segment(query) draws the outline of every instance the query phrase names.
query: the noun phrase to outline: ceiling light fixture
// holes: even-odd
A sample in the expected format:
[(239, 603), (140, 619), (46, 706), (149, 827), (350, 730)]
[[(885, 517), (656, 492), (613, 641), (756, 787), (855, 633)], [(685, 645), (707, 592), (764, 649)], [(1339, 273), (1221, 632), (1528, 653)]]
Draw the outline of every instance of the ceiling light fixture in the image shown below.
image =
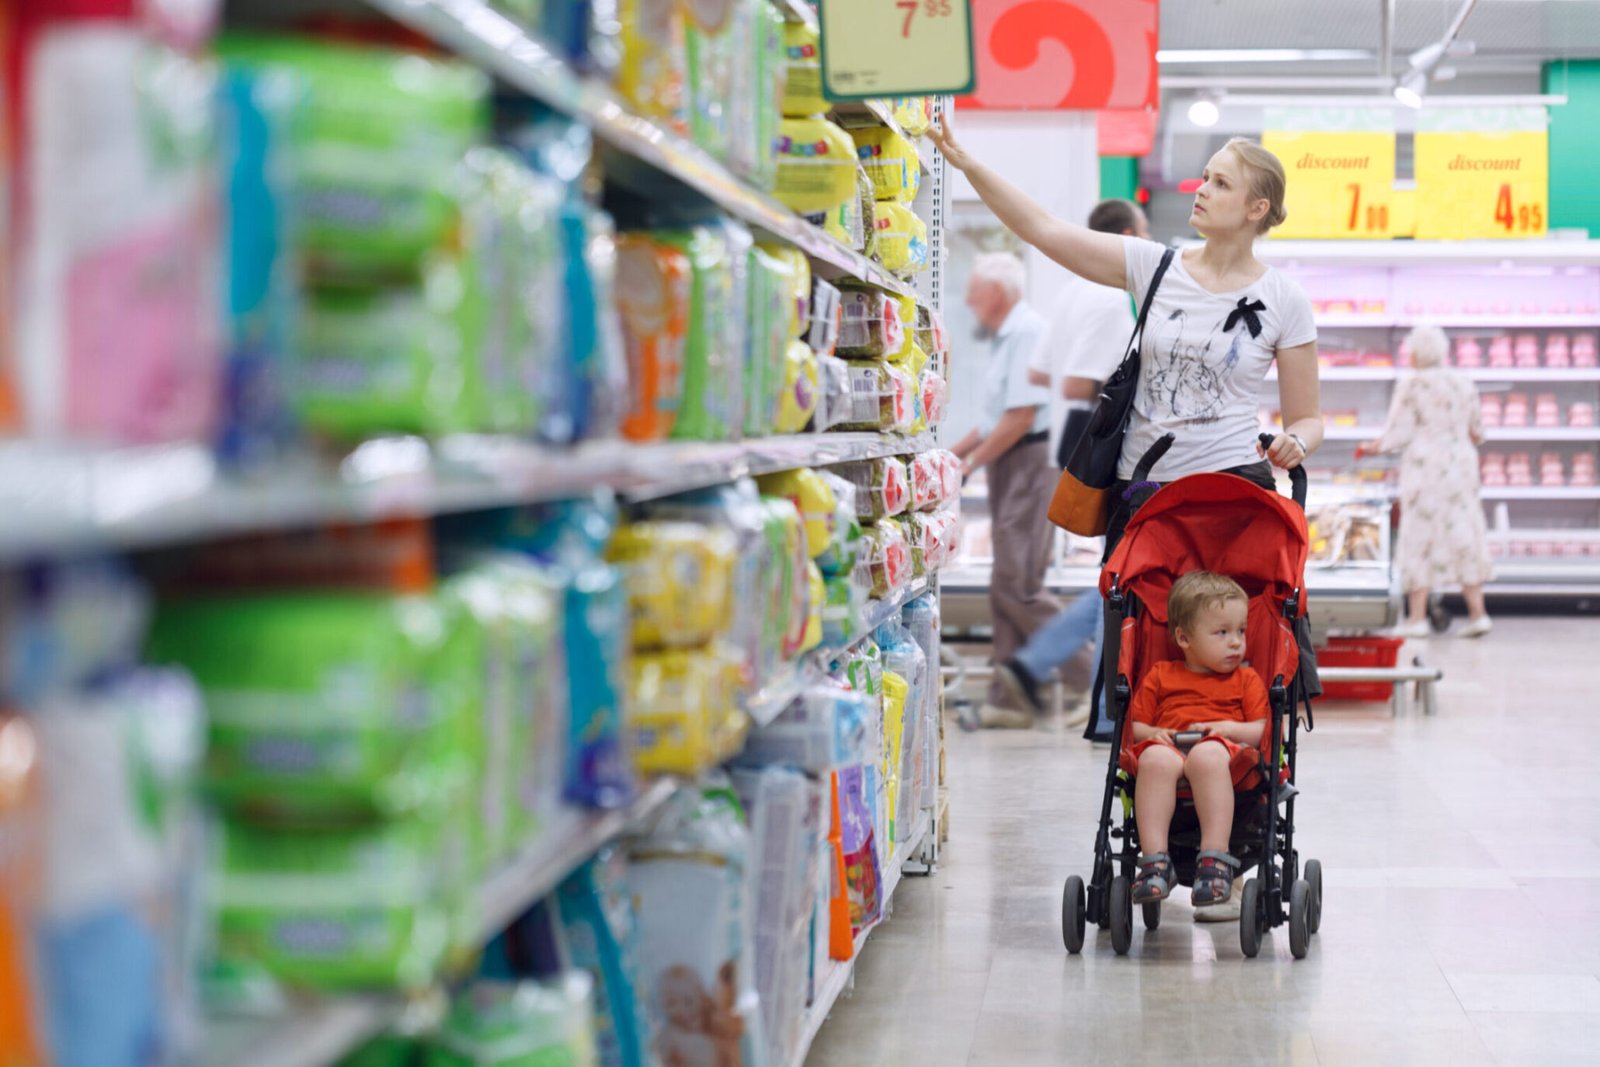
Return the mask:
[(1209, 97), (1200, 97), (1191, 104), (1187, 113), (1190, 122), (1201, 128), (1210, 128), (1216, 126), (1220, 119), (1220, 109), (1216, 101)]
[(1393, 90), (1393, 94), (1396, 100), (1407, 107), (1414, 109), (1420, 109), (1423, 103), (1423, 95), (1427, 82), (1427, 75), (1421, 71), (1413, 71), (1402, 79)]

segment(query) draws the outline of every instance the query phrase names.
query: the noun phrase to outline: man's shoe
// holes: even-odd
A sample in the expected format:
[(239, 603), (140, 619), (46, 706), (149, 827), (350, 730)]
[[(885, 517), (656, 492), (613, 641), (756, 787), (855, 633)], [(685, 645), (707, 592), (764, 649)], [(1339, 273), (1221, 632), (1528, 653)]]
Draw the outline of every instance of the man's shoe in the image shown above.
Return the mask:
[(1036, 716), (1030, 712), (986, 703), (979, 711), (978, 718), (980, 726), (985, 729), (1025, 730), (1034, 728)]
[(1087, 724), (1092, 708), (1092, 693), (1085, 693), (1067, 712), (1062, 722), (1063, 728), (1080, 728)]
[(1044, 710), (1043, 702), (1040, 696), (1038, 683), (1027, 669), (1017, 660), (1013, 658), (995, 666), (995, 672), (998, 679), (1012, 697), (1035, 714), (1042, 714)]

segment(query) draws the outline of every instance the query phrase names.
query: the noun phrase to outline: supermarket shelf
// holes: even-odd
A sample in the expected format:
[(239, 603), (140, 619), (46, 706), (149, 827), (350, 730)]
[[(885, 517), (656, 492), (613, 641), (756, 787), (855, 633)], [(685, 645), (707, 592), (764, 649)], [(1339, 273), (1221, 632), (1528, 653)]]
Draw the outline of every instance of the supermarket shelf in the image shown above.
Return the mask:
[(401, 1009), (395, 1001), (381, 998), (347, 997), (306, 1005), (279, 1016), (219, 1019), (208, 1024), (201, 1062), (210, 1067), (324, 1067), (337, 1062), (399, 1019)]
[(1506, 543), (1518, 541), (1557, 541), (1590, 544), (1600, 543), (1600, 529), (1591, 527), (1515, 528), (1501, 530), (1491, 527), (1488, 531), (1487, 535), (1490, 542)]
[(886, 599), (870, 601), (862, 630), (856, 638), (843, 646), (823, 646), (792, 664), (751, 699), (747, 707), (748, 714), (757, 727), (768, 725), (810, 686), (822, 682), (828, 675), (830, 662), (863, 641), (881, 626), (898, 615), (906, 604), (929, 591), (931, 583), (926, 577), (914, 581)]
[(1257, 243), (1255, 251), (1258, 258), (1275, 263), (1297, 262), (1384, 266), (1491, 264), (1500, 263), (1593, 265), (1600, 257), (1600, 242), (1562, 239), (1533, 239), (1498, 241), (1334, 241), (1266, 240)]
[(820, 28), (818, 19), (814, 8), (803, 0), (772, 0), (773, 4), (783, 15), (786, 21), (804, 24), (814, 32), (818, 32)]
[[(818, 984), (814, 1003), (807, 1010), (802, 1022), (799, 1040), (791, 1063), (792, 1067), (804, 1067), (815, 1038), (840, 997), (851, 983), (854, 967), (876, 926), (863, 930), (856, 938), (852, 960), (847, 961), (829, 961), (827, 972)], [(913, 834), (894, 849), (888, 868), (884, 873), (883, 898), (886, 914), (894, 893), (903, 875), (903, 868), (921, 848), (932, 825), (930, 812), (924, 809), (919, 811)]]
[(1600, 487), (1588, 487), (1484, 486), (1479, 495), (1486, 500), (1529, 501), (1600, 501)]
[[(236, 1067), (326, 1067), (404, 1018), (408, 1005), (402, 998), (343, 996), (308, 1002), (275, 1016), (219, 1019), (209, 1024), (203, 1063)], [(679, 789), (678, 782), (662, 778), (648, 785), (629, 807), (610, 812), (589, 812), (567, 809), (522, 854), (491, 876), (479, 892), (479, 945), (505, 927), (534, 902), (549, 894), (563, 879), (606, 844), (630, 830), (645, 825)]]
[(1314, 316), (1318, 329), (1380, 329), (1405, 328), (1421, 325), (1432, 325), (1446, 328), (1498, 330), (1515, 329), (1564, 329), (1600, 327), (1600, 314), (1587, 313), (1571, 314), (1430, 314), (1424, 313), (1393, 315), (1326, 313)]
[(848, 248), (762, 192), (752, 189), (703, 149), (627, 110), (607, 83), (577, 74), (550, 49), (482, 0), (368, 0), (373, 6), (540, 100), (589, 124), (599, 138), (674, 178), (738, 218), (772, 236), (797, 246), (833, 276), (849, 275), (903, 296), (915, 296), (914, 291), (879, 265)]
[(418, 438), (385, 438), (362, 444), (335, 467), (287, 466), (266, 477), (249, 481), (229, 479), (202, 445), (181, 445), (118, 449), (62, 449), (25, 441), (0, 447), (0, 513), (28, 515), (29, 522), (0, 526), (0, 560), (116, 548), (136, 548), (332, 521), (372, 521), (392, 517), (429, 515), (576, 497), (605, 486), (634, 499), (647, 499), (722, 483), (748, 475), (916, 452), (932, 447), (931, 435), (841, 433), (793, 435), (722, 444), (683, 442), (640, 446), (612, 439), (557, 450), (506, 436), (458, 436), (430, 443)]
[[(1600, 427), (1561, 427), (1543, 428), (1529, 427), (1525, 428), (1491, 428), (1486, 431), (1486, 440), (1490, 442), (1600, 442)], [(1375, 439), (1383, 433), (1383, 427), (1358, 427), (1339, 426), (1326, 428), (1325, 441), (1365, 441)]]
[(489, 878), (479, 896), (480, 944), (485, 942), (506, 927), (533, 903), (549, 894), (558, 884), (606, 844), (634, 828), (643, 827), (678, 792), (678, 782), (668, 779), (659, 779), (649, 784), (628, 808), (596, 813), (564, 807), (556, 820), (524, 852)]

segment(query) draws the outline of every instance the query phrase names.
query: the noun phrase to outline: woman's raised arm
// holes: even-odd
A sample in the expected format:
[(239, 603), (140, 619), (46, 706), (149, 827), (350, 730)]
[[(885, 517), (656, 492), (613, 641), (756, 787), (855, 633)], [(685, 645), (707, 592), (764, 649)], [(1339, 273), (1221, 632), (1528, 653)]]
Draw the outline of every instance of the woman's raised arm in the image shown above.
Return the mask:
[(955, 138), (947, 115), (942, 124), (935, 124), (928, 134), (951, 165), (962, 171), (980, 197), (1001, 222), (1016, 235), (1062, 266), (1089, 281), (1119, 289), (1126, 287), (1126, 266), (1123, 239), (1117, 235), (1102, 233), (1056, 218), (1024, 192), (966, 152)]

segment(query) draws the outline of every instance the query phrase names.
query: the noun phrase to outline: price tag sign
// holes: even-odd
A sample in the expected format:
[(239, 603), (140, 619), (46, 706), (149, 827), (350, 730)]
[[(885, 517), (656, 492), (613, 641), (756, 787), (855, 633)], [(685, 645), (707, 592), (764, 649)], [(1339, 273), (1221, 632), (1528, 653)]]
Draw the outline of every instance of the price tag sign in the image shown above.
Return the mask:
[(1326, 111), (1269, 111), (1262, 143), (1282, 160), (1287, 175), (1286, 222), (1272, 231), (1272, 236), (1285, 239), (1387, 239), (1394, 235), (1395, 140), (1391, 115), (1376, 111), (1339, 109)]
[(1419, 115), (1419, 129), (1416, 135), (1417, 238), (1450, 240), (1535, 238), (1547, 235), (1549, 182), (1548, 114), (1542, 107), (1498, 109), (1441, 109), (1440, 113)]
[(824, 96), (832, 100), (853, 100), (895, 96), (966, 95), (976, 87), (971, 0), (823, 0), (819, 5)]

